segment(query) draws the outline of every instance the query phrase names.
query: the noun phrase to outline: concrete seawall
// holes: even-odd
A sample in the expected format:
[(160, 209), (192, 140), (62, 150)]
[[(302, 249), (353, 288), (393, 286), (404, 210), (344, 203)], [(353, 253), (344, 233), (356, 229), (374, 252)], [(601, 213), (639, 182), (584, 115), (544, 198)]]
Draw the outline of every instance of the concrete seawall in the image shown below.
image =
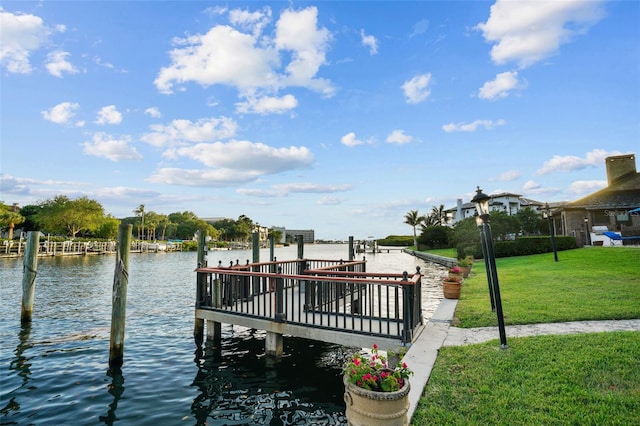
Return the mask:
[(425, 253), (423, 252), (406, 249), (403, 249), (404, 252), (422, 259), (428, 261), (436, 263), (447, 267), (451, 267), (457, 265), (457, 259), (438, 255)]

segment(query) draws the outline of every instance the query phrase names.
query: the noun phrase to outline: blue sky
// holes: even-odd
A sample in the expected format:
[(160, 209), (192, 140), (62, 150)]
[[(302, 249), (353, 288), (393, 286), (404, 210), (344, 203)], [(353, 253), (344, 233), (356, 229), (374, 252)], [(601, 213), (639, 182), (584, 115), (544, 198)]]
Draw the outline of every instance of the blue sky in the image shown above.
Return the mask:
[(262, 225), (315, 230), (317, 238), (340, 239), (412, 233), (402, 219), (410, 209), (426, 214), (435, 206), (453, 207), (459, 197), (469, 202), (478, 184), (487, 193), (510, 191), (541, 202), (572, 201), (606, 186), (604, 157), (640, 152), (640, 1), (501, 1), (491, 2), (465, 1), (172, 2), (168, 1), (68, 2), (0, 2), (1, 200), (6, 203), (33, 204), (63, 194), (73, 198), (88, 195), (116, 217), (128, 217), (142, 203), (146, 210), (164, 214), (188, 210), (202, 217), (249, 217)]

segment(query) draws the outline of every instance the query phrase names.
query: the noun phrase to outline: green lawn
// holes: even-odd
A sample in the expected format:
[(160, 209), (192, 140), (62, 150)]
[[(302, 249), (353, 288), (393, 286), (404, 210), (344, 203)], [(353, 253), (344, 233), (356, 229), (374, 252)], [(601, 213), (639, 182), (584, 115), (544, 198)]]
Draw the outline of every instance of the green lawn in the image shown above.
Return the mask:
[[(590, 247), (559, 252), (559, 262), (554, 262), (552, 254), (537, 255), (497, 259), (496, 263), (506, 324), (524, 324), (571, 321), (640, 318), (640, 248)], [(461, 327), (496, 326), (496, 318), (491, 309), (484, 261), (475, 261), (471, 275), (464, 282), (454, 324)]]
[[(501, 349), (497, 340), (475, 345), (442, 348), (412, 421), (412, 425), (640, 425), (640, 331), (517, 338), (509, 337), (507, 349)], [(640, 248), (589, 248), (558, 252), (560, 261), (555, 263), (551, 254), (501, 259), (497, 261), (506, 324), (518, 324), (580, 320), (640, 318)], [(456, 314), (457, 321), (463, 327), (495, 326), (497, 322), (489, 302), (484, 262), (476, 262), (471, 275), (464, 283)]]

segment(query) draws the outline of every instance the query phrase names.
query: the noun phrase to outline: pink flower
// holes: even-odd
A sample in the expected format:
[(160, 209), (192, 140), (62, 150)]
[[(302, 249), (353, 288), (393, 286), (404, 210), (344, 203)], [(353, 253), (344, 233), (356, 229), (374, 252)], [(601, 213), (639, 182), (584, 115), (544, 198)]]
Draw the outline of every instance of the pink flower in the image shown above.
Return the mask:
[(374, 350), (378, 349), (378, 348), (377, 344), (373, 344), (373, 348)]

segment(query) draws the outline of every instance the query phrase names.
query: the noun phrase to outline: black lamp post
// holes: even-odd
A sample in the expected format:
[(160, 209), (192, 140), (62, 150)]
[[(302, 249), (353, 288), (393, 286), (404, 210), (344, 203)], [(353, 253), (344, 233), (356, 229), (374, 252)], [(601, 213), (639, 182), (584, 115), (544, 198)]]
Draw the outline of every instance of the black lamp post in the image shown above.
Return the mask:
[(483, 254), (485, 258), (485, 265), (488, 265), (487, 274), (490, 290), (494, 299), (496, 315), (497, 315), (501, 347), (504, 349), (507, 345), (505, 327), (502, 308), (501, 299), (493, 246), (491, 230), (489, 222), (489, 203), (490, 197), (483, 193), (479, 186), (472, 201), (475, 205), (479, 219), (478, 223), (479, 225), (483, 250)]
[(553, 225), (553, 221), (549, 205), (547, 202), (545, 205), (545, 215), (548, 220), (549, 231), (551, 239), (552, 247), (554, 254), (554, 258), (555, 262), (558, 262), (557, 250), (556, 246), (554, 226)]

